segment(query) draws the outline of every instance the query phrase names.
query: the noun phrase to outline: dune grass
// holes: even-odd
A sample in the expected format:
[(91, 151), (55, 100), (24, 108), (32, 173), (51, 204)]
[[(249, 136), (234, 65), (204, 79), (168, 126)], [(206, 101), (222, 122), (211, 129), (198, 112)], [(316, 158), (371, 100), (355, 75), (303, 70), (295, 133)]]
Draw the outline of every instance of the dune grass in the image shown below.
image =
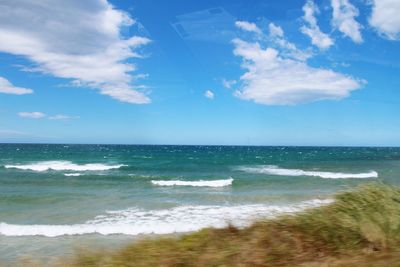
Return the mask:
[(231, 226), (223, 229), (207, 229), (177, 237), (173, 237), (143, 240), (115, 251), (103, 251), (93, 252), (82, 250), (72, 259), (61, 261), (60, 266), (133, 266), (137, 267), (142, 266), (356, 266), (400, 266), (400, 188), (377, 183), (373, 183), (336, 195), (335, 201), (331, 204), (293, 215), (287, 215), (271, 220), (260, 221), (247, 228), (239, 229)]

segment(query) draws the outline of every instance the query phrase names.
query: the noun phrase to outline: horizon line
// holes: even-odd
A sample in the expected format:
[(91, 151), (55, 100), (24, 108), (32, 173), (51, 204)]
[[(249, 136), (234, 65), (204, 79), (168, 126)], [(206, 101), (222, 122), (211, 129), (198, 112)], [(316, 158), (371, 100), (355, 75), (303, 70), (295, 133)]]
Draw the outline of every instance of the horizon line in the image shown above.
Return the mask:
[(201, 146), (208, 147), (206, 146), (215, 147), (315, 147), (338, 148), (400, 148), (400, 145), (391, 146), (369, 145), (254, 145), (246, 144), (248, 145), (232, 144), (173, 144), (151, 144), (129, 143), (67, 143), (57, 143), (35, 142), (0, 142), (0, 145), (104, 145), (127, 146)]

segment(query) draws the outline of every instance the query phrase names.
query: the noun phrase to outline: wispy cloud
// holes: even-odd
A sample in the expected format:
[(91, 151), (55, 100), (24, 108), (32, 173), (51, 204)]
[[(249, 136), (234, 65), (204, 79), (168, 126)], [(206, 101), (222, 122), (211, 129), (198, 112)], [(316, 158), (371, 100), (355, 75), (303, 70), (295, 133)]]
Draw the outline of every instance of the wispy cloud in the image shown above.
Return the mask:
[(279, 26), (278, 26), (273, 23), (269, 23), (268, 28), (269, 34), (270, 35), (266, 36), (262, 34), (263, 38), (260, 38), (266, 40), (271, 43), (276, 47), (280, 49), (281, 53), (287, 57), (303, 61), (306, 60), (312, 56), (312, 54), (308, 51), (303, 51), (297, 48), (295, 44), (291, 42), (290, 42), (285, 38), (283, 29)]
[(275, 25), (274, 23), (270, 23), (268, 26), (270, 36), (273, 37), (283, 37), (284, 35), (283, 29), (279, 26)]
[(26, 135), (26, 133), (20, 131), (10, 130), (0, 129), (0, 137), (11, 137), (23, 135)]
[(340, 31), (346, 36), (350, 38), (356, 43), (362, 43), (363, 39), (361, 34), (361, 30), (362, 26), (354, 19), (359, 15), (358, 9), (347, 0), (331, 0), (331, 5), (333, 9), (332, 25)]
[(120, 35), (121, 27), (128, 27), (136, 22), (126, 13), (116, 9), (105, 0), (89, 0), (84, 2), (76, 0), (64, 1), (25, 1), (3, 0), (0, 5), (2, 12), (0, 19), (0, 51), (16, 55), (25, 56), (36, 65), (31, 69), (62, 78), (72, 79), (74, 85), (83, 86), (97, 90), (101, 93), (123, 102), (144, 104), (150, 102), (149, 97), (142, 91), (140, 86), (135, 86), (135, 80), (131, 72), (136, 70), (136, 66), (125, 61), (131, 58), (141, 58), (138, 48), (147, 44), (151, 41), (145, 37), (133, 36), (126, 38)]
[(75, 119), (79, 119), (81, 117), (77, 116), (72, 116), (60, 114), (56, 114), (58, 115), (50, 116), (49, 119), (52, 120), (63, 120), (63, 121)]
[(78, 119), (81, 117), (77, 116), (73, 116), (61, 114), (52, 115), (52, 116), (46, 114), (42, 112), (37, 111), (33, 112), (21, 112), (17, 113), (19, 117), (26, 118), (36, 119), (45, 118), (45, 117), (50, 120), (58, 120), (65, 121), (74, 119)]
[(19, 112), (18, 114), (20, 117), (27, 118), (37, 119), (46, 117), (46, 114), (41, 112), (37, 112), (38, 111), (34, 112)]
[(255, 23), (251, 23), (246, 21), (236, 21), (235, 24), (236, 27), (240, 29), (245, 31), (257, 33), (257, 34), (261, 34), (262, 32), (257, 26)]
[(369, 19), (369, 24), (375, 28), (382, 36), (391, 40), (400, 40), (400, 1), (396, 0), (372, 0), (372, 13)]
[[(309, 66), (307, 62), (297, 57), (293, 57), (290, 53), (285, 52), (286, 45), (282, 45), (281, 49), (268, 47), (264, 44), (259, 42), (257, 38), (247, 41), (238, 38), (233, 40), (235, 55), (242, 58), (242, 66), (246, 71), (240, 78), (243, 87), (234, 94), (240, 98), (246, 100), (251, 100), (257, 103), (269, 105), (290, 105), (328, 99), (337, 100), (349, 96), (350, 92), (361, 87), (363, 82), (350, 76), (339, 73), (328, 69)], [(290, 44), (284, 37), (282, 32), (278, 37)]]
[(222, 79), (222, 84), (225, 88), (229, 89), (233, 88), (231, 87), (237, 83), (237, 81), (235, 80), (230, 80)]
[(214, 99), (214, 93), (210, 90), (206, 90), (204, 94), (205, 97), (209, 99)]
[(20, 87), (15, 86), (9, 81), (5, 78), (0, 76), (0, 93), (13, 94), (20, 95), (25, 94), (29, 94), (33, 93), (33, 90), (31, 89)]
[(319, 10), (312, 0), (308, 0), (303, 7), (304, 16), (303, 17), (304, 21), (309, 25), (303, 25), (300, 29), (302, 33), (310, 37), (312, 44), (316, 46), (320, 49), (326, 49), (333, 45), (334, 41), (330, 38), (328, 34), (322, 32), (319, 27), (317, 23), (317, 18), (316, 20), (315, 14), (319, 14)]

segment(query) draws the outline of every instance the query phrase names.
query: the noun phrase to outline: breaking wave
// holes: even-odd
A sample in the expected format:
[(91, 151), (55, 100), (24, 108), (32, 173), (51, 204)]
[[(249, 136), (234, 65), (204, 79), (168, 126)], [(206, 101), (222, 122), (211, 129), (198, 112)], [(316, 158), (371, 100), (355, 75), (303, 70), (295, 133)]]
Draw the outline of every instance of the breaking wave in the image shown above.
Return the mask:
[(294, 204), (282, 206), (275, 205), (271, 206), (259, 204), (249, 205), (225, 206), (181, 206), (169, 209), (155, 210), (146, 210), (134, 208), (116, 211), (110, 211), (103, 215), (95, 217), (94, 219), (81, 224), (63, 225), (20, 225), (16, 224), (0, 223), (0, 235), (9, 236), (41, 236), (54, 237), (66, 235), (100, 234), (102, 235), (121, 234), (128, 235), (151, 234), (165, 234), (196, 231), (207, 227), (224, 228), (230, 223), (238, 227), (244, 227), (250, 225), (255, 219), (270, 218), (280, 214), (298, 212), (306, 209), (328, 204), (333, 201), (329, 199), (315, 199)]
[(69, 176), (75, 177), (83, 175), (80, 173), (65, 173), (64, 176), (66, 176), (71, 177)]
[(81, 164), (81, 165), (73, 163), (69, 161), (45, 161), (41, 162), (34, 163), (22, 165), (24, 164), (18, 165), (5, 165), (4, 168), (12, 168), (24, 170), (29, 170), (41, 172), (50, 170), (61, 171), (101, 171), (113, 169), (117, 169), (125, 165), (120, 164), (118, 165), (108, 165), (97, 163), (85, 164)]
[(377, 178), (379, 174), (375, 171), (371, 171), (362, 173), (346, 173), (336, 172), (314, 171), (309, 171), (298, 169), (289, 169), (281, 168), (277, 166), (269, 165), (264, 166), (250, 167), (240, 167), (239, 170), (251, 173), (260, 173), (273, 175), (290, 176), (311, 176), (324, 178), (329, 179), (338, 179), (361, 178)]
[(222, 180), (206, 180), (192, 181), (172, 180), (152, 180), (151, 183), (155, 185), (164, 186), (183, 186), (204, 187), (223, 187), (231, 185), (233, 181), (233, 177), (228, 179)]

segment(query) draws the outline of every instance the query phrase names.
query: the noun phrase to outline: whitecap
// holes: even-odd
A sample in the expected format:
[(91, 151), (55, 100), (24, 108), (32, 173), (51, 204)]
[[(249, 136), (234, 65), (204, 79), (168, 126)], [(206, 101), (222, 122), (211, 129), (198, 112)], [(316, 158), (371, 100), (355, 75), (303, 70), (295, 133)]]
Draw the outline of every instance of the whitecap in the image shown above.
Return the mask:
[(192, 181), (172, 180), (152, 180), (151, 183), (155, 185), (164, 186), (183, 186), (204, 187), (222, 187), (231, 185), (233, 181), (233, 177), (228, 179), (222, 180), (206, 180)]
[(69, 176), (75, 177), (83, 175), (80, 173), (65, 173), (64, 176), (66, 176), (71, 177)]
[(5, 165), (4, 168), (12, 168), (24, 170), (29, 170), (41, 172), (50, 170), (61, 171), (101, 171), (113, 169), (117, 169), (125, 165), (120, 164), (118, 165), (107, 165), (98, 163), (82, 164), (81, 165), (73, 163), (69, 161), (43, 161), (29, 164), (11, 165)]
[(347, 173), (337, 172), (315, 171), (309, 171), (298, 169), (291, 169), (281, 168), (277, 166), (271, 165), (261, 165), (263, 166), (250, 167), (246, 167), (246, 166), (238, 168), (239, 170), (251, 173), (260, 173), (273, 175), (288, 176), (311, 176), (324, 178), (329, 179), (339, 179), (360, 178), (377, 178), (379, 174), (375, 171), (372, 171), (360, 173)]

